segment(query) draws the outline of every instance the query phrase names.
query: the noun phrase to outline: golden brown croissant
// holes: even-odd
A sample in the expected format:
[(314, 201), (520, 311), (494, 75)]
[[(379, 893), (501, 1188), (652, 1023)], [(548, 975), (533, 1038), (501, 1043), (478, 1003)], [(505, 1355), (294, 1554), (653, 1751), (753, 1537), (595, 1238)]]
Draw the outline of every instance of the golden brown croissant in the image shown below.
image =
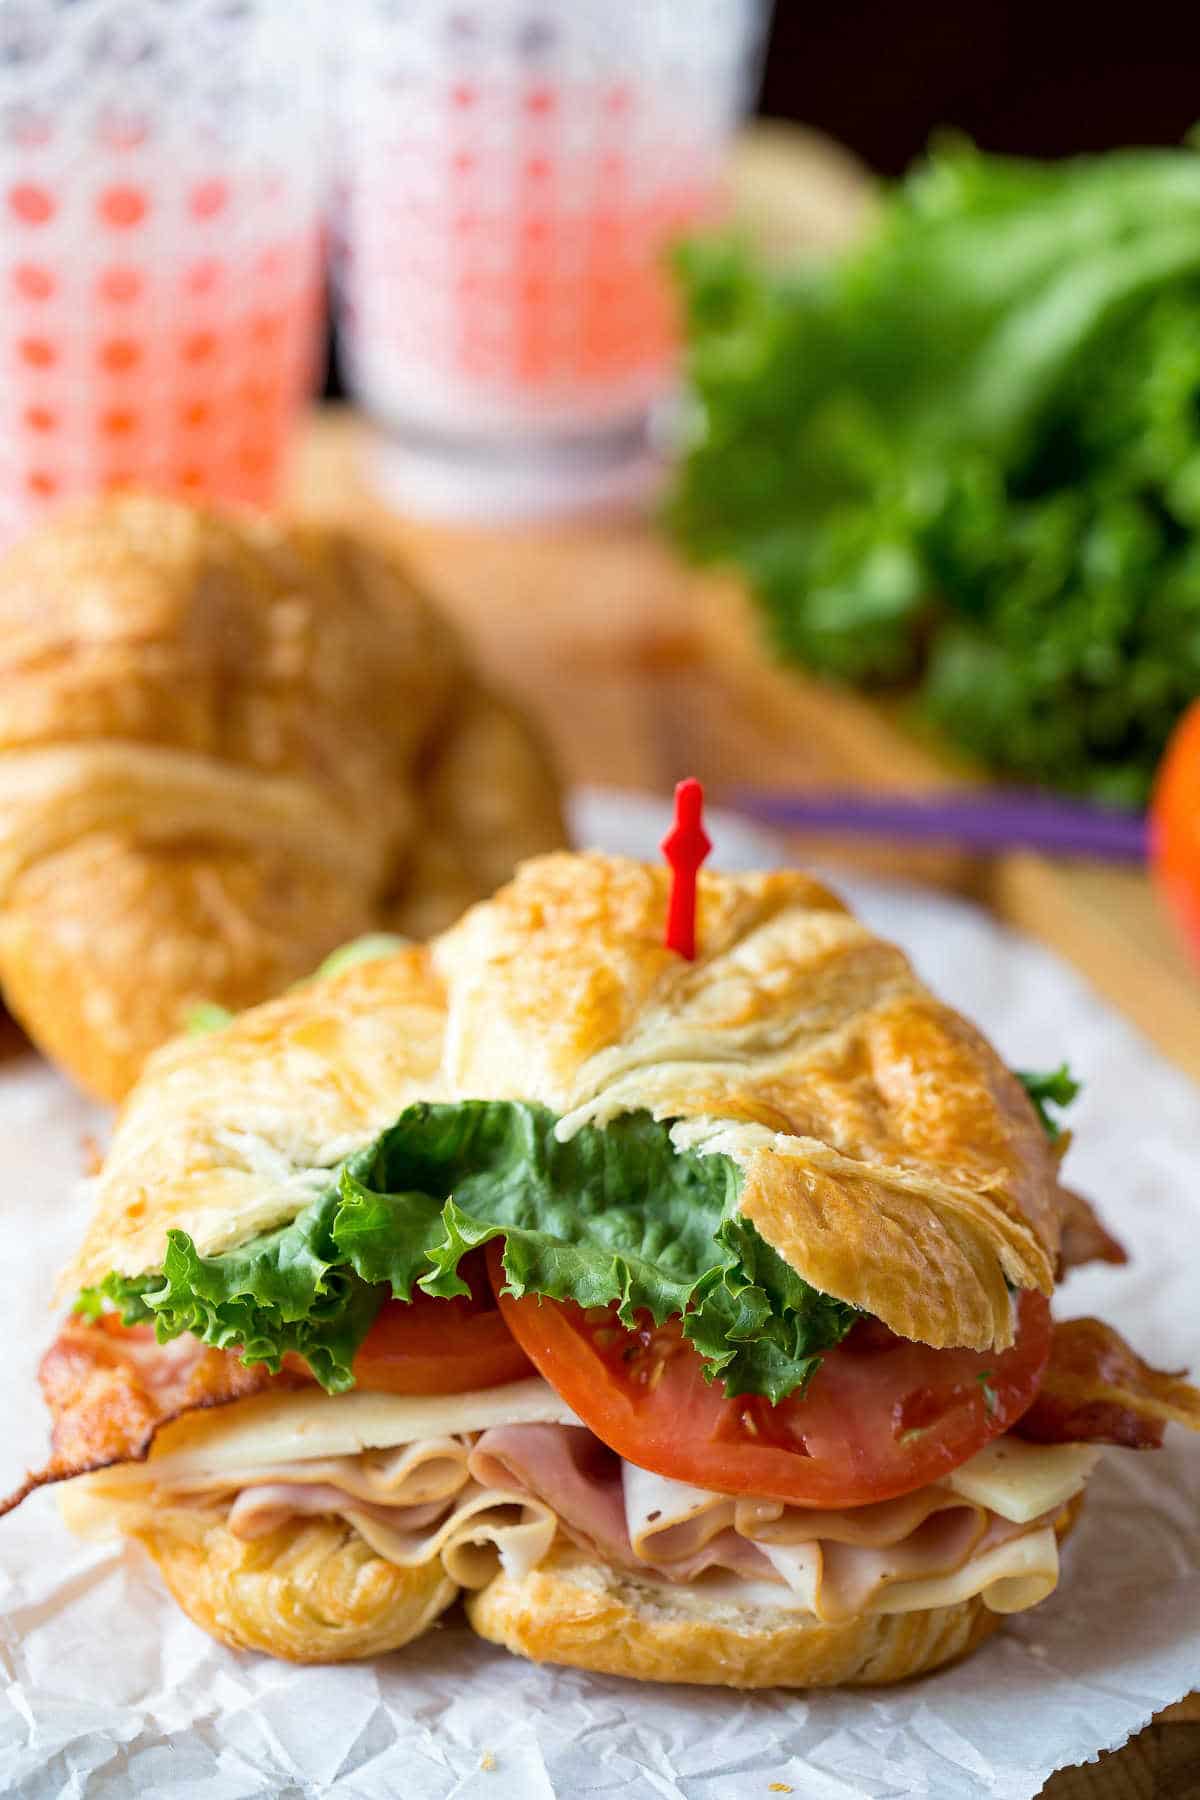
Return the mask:
[(370, 929), (422, 934), (442, 926), (507, 875), (518, 858), (563, 842), (558, 792), (541, 745), (525, 720), (477, 682), (450, 627), (387, 558), (338, 531), (219, 516), (160, 499), (131, 495), (87, 506), (19, 545), (0, 569), (0, 988), (33, 1039), (96, 1095), (115, 1100), (131, 1086), (148, 1052), (179, 1029), (190, 1007), (207, 1000), (241, 1009), (304, 977), (332, 948)]
[(292, 1661), (327, 1663), (362, 1659), (396, 1649), (420, 1635), (454, 1601), (459, 1591), (436, 1560), (413, 1569), (401, 1568), (375, 1554), (351, 1526), (324, 1516), (306, 1521), (299, 1530), (292, 1523), (251, 1544), (236, 1538), (218, 1516), (196, 1530), (181, 1530), (173, 1517), (135, 1534), (157, 1563), (171, 1592), (189, 1615), (217, 1638), (236, 1649), (252, 1649)]
[(662, 945), (669, 871), (619, 858), (560, 853), (524, 864), (513, 881), (432, 943), (313, 985), (241, 1017), (213, 1038), (184, 1040), (159, 1053), (127, 1105), (97, 1185), (97, 1209), (63, 1292), (100, 1281), (111, 1268), (132, 1276), (159, 1265), (168, 1228), (186, 1229), (203, 1255), (224, 1250), (295, 1216), (338, 1160), (371, 1139), (415, 1098), (533, 1100), (576, 1124), (641, 1109), (676, 1121), (679, 1142), (722, 1151), (746, 1172), (740, 1210), (813, 1286), (872, 1313), (902, 1335), (936, 1345), (1005, 1348), (1014, 1332), (1007, 1284), (1050, 1292), (1060, 1229), (1056, 1160), (1018, 1082), (975, 1028), (926, 990), (900, 950), (875, 935), (820, 884), (797, 872), (701, 876), (698, 891), (700, 955), (689, 964)]

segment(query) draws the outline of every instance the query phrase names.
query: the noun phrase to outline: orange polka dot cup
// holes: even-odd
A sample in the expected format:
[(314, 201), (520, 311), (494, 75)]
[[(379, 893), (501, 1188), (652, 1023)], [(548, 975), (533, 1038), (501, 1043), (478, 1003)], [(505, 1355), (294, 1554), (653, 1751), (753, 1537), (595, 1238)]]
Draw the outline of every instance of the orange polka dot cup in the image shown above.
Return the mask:
[(298, 412), (311, 389), (319, 324), (323, 117), (317, 32), (319, 0), (177, 0), (168, 8), (143, 0), (18, 0), (0, 14), (0, 545), (65, 500), (129, 484), (264, 506), (276, 498)]
[(675, 374), (677, 326), (665, 262), (669, 242), (711, 219), (718, 208), (725, 147), (757, 80), (768, 6), (761, 0), (343, 0), (337, 121), (339, 179), (333, 220), (341, 343), (349, 382), (380, 428), (373, 467), (398, 502), (422, 510), (474, 515), (551, 512), (623, 496), (649, 473), (653, 418)]

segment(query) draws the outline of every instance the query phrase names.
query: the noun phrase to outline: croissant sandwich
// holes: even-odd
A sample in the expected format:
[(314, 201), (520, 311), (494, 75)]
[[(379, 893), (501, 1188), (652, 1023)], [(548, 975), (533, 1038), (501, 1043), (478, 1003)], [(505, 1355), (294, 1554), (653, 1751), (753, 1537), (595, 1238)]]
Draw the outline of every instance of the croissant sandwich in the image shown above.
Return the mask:
[(0, 989), (36, 1043), (96, 1096), (122, 1098), (149, 1054), (203, 1002), (241, 1009), (285, 989), (344, 941), (374, 930), (426, 936), (509, 877), (515, 861), (565, 842), (557, 785), (544, 751), (527, 720), (478, 681), (451, 627), (391, 559), (341, 530), (222, 515), (147, 495), (119, 495), (72, 511), (18, 545), (0, 564)]
[(1014, 1076), (972, 1026), (926, 991), (899, 950), (876, 937), (820, 885), (796, 872), (700, 877), (696, 961), (663, 948), (668, 871), (622, 859), (556, 854), (523, 865), (513, 882), (430, 944), (362, 961), (157, 1053), (127, 1103), (99, 1181), (93, 1224), (61, 1287), (79, 1307), (43, 1361), (41, 1381), (54, 1424), (52, 1458), (21, 1490), (60, 1481), (67, 1519), (82, 1531), (121, 1531), (145, 1545), (183, 1609), (223, 1642), (306, 1662), (366, 1657), (412, 1640), (461, 1594), (476, 1632), (522, 1655), (630, 1676), (746, 1687), (891, 1682), (957, 1658), (1049, 1592), (1101, 1444), (1154, 1447), (1171, 1419), (1200, 1429), (1200, 1391), (1150, 1367), (1099, 1321), (1052, 1322), (1050, 1298), (1067, 1261), (1122, 1253), (1058, 1176), (1062, 1139), (1049, 1111), (1065, 1084)]

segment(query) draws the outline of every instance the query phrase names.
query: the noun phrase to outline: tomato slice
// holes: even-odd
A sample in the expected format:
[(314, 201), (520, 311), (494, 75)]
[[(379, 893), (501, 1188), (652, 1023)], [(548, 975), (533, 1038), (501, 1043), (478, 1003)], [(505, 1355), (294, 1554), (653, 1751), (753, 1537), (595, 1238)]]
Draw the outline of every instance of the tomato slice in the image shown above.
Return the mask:
[(358, 1388), (400, 1394), (448, 1394), (486, 1388), (529, 1377), (536, 1372), (510, 1333), (489, 1287), (482, 1253), (477, 1251), (462, 1261), (460, 1272), (471, 1288), (471, 1295), (446, 1299), (432, 1297), (415, 1288), (411, 1302), (385, 1300), (354, 1360), (353, 1372)]
[(1034, 1399), (1049, 1355), (1051, 1330), (1048, 1301), (1038, 1293), (1021, 1293), (1015, 1345), (1000, 1354), (937, 1349), (900, 1338), (875, 1320), (863, 1319), (839, 1346), (826, 1353), (804, 1396), (773, 1404), (759, 1396), (726, 1397), (720, 1381), (706, 1382), (699, 1353), (683, 1338), (678, 1319), (656, 1328), (647, 1317), (633, 1330), (625, 1329), (612, 1308), (581, 1309), (573, 1303), (505, 1295), (499, 1241), (488, 1246), (488, 1268), (504, 1319), (532, 1362), (591, 1430), (624, 1459), (662, 1475), (714, 1491), (828, 1508), (859, 1505), (904, 1494), (943, 1477), (1018, 1420)]

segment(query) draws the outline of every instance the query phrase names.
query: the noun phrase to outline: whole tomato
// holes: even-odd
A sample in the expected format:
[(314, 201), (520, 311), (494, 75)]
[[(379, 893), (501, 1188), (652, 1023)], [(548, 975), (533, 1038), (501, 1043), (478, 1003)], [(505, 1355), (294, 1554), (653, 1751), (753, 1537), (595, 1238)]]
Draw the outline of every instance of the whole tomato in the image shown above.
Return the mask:
[(1172, 736), (1157, 775), (1151, 805), (1151, 851), (1154, 869), (1162, 892), (1196, 952), (1200, 956), (1200, 699), (1191, 704)]

